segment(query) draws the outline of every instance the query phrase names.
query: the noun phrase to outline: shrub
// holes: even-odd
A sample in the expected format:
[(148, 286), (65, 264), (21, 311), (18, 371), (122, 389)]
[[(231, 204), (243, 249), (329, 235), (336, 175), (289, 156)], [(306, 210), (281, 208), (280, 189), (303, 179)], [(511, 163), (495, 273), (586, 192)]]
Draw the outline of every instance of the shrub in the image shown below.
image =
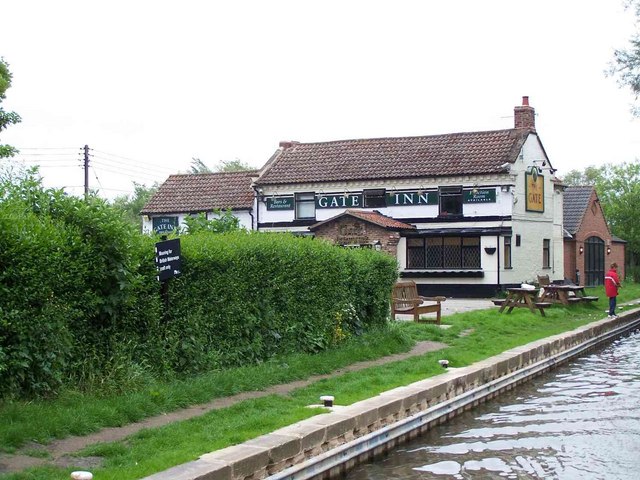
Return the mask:
[(218, 234), (205, 230), (182, 237), (182, 275), (169, 282), (169, 308), (163, 306), (154, 263), (154, 238), (139, 234), (120, 212), (96, 197), (81, 199), (65, 195), (62, 191), (44, 189), (33, 172), (13, 181), (0, 181), (0, 370), (0, 397), (54, 395), (62, 385), (111, 391), (145, 383), (146, 376), (184, 374), (262, 361), (280, 353), (317, 352), (387, 320), (389, 293), (397, 275), (395, 258), (371, 250), (351, 251), (321, 241), (284, 234), (269, 234), (240, 231)]

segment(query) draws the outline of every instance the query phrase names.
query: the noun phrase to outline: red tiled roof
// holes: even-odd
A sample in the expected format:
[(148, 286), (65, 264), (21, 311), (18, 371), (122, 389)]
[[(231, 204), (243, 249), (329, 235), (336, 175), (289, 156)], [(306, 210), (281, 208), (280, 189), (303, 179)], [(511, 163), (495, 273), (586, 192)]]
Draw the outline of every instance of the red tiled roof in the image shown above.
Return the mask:
[(141, 214), (155, 214), (200, 212), (230, 208), (235, 210), (252, 208), (255, 193), (251, 187), (253, 177), (257, 176), (257, 171), (243, 171), (239, 172), (205, 173), (201, 174), (182, 174), (172, 175), (166, 180), (143, 208)]
[(496, 173), (504, 171), (503, 164), (514, 162), (527, 137), (532, 132), (528, 129), (508, 129), (495, 131), (458, 133), (429, 136), (349, 140), (315, 143), (292, 143), (280, 153), (266, 169), (256, 183), (265, 185), (358, 180), (391, 179)]
[(384, 215), (377, 211), (347, 209), (342, 213), (324, 221), (317, 223), (308, 228), (312, 231), (325, 224), (347, 215), (353, 216), (388, 229), (398, 230), (415, 229), (415, 226), (401, 222), (390, 217)]

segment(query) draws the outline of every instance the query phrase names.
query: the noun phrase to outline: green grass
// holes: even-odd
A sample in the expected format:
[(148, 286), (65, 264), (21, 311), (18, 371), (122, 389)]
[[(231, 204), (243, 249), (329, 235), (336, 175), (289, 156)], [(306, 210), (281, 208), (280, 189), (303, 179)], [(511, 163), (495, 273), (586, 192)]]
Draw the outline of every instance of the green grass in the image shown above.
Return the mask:
[[(448, 316), (442, 321), (452, 326), (447, 329), (409, 322), (394, 325), (387, 331), (374, 333), (331, 352), (312, 356), (300, 355), (281, 359), (259, 366), (233, 370), (167, 384), (156, 383), (153, 388), (119, 397), (99, 398), (69, 393), (51, 402), (10, 403), (0, 406), (0, 445), (10, 445), (9, 451), (33, 439), (41, 441), (94, 430), (106, 425), (121, 424), (162, 411), (245, 390), (261, 389), (269, 385), (327, 372), (351, 363), (409, 349), (411, 341), (430, 339), (450, 345), (444, 350), (319, 381), (283, 397), (273, 395), (240, 403), (193, 419), (139, 432), (123, 441), (91, 446), (79, 454), (104, 457), (104, 467), (92, 470), (97, 479), (135, 479), (195, 459), (201, 454), (250, 439), (319, 413), (304, 406), (318, 402), (320, 394), (333, 394), (338, 404), (349, 404), (375, 395), (389, 389), (442, 373), (437, 359), (448, 358), (452, 367), (461, 367), (531, 341), (563, 332), (605, 317), (608, 302), (601, 288), (588, 290), (601, 299), (592, 305), (577, 305), (564, 308), (557, 306), (546, 310), (546, 318), (525, 309), (516, 309), (510, 314), (499, 314), (497, 308)], [(0, 475), (1, 480), (49, 479), (68, 478), (70, 470), (47, 467), (31, 469), (17, 474)], [(640, 297), (640, 285), (628, 284), (621, 291), (619, 303)], [(459, 333), (471, 329), (471, 334), (461, 337)]]

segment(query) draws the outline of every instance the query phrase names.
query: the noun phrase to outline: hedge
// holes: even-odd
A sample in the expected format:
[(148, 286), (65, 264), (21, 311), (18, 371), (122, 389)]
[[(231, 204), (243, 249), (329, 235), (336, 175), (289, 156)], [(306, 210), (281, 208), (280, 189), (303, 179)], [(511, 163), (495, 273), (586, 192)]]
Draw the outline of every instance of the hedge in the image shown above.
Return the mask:
[(181, 375), (265, 360), (279, 353), (319, 351), (387, 320), (389, 295), (397, 274), (396, 259), (372, 250), (345, 250), (322, 241), (285, 234), (236, 232), (224, 234), (202, 233), (182, 236), (182, 275), (169, 282), (169, 307), (162, 301), (154, 263), (154, 244), (158, 239), (137, 233), (121, 212), (97, 198), (79, 199), (55, 190), (45, 190), (32, 176), (10, 184), (0, 182), (0, 379), (0, 398), (54, 395), (61, 388), (128, 388), (140, 375)]

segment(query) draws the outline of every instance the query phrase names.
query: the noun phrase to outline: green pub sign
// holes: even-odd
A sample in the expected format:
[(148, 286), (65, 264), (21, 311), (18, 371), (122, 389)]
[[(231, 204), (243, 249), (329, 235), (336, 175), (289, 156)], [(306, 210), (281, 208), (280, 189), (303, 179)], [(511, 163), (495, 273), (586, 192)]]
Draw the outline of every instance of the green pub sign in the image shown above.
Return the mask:
[(438, 196), (436, 191), (426, 191), (416, 190), (418, 191), (397, 192), (387, 193), (387, 206), (407, 206), (430, 205), (438, 205)]
[(164, 217), (152, 217), (152, 227), (154, 232), (160, 234), (171, 232), (175, 230), (178, 226), (178, 216), (166, 216)]
[(464, 203), (496, 203), (496, 189), (476, 189), (474, 190), (464, 190)]
[(294, 197), (290, 196), (288, 197), (267, 197), (266, 202), (267, 210), (292, 210), (294, 207)]
[(316, 208), (322, 209), (325, 208), (354, 208), (363, 207), (363, 198), (362, 194), (331, 194), (327, 195), (318, 195), (316, 198)]

